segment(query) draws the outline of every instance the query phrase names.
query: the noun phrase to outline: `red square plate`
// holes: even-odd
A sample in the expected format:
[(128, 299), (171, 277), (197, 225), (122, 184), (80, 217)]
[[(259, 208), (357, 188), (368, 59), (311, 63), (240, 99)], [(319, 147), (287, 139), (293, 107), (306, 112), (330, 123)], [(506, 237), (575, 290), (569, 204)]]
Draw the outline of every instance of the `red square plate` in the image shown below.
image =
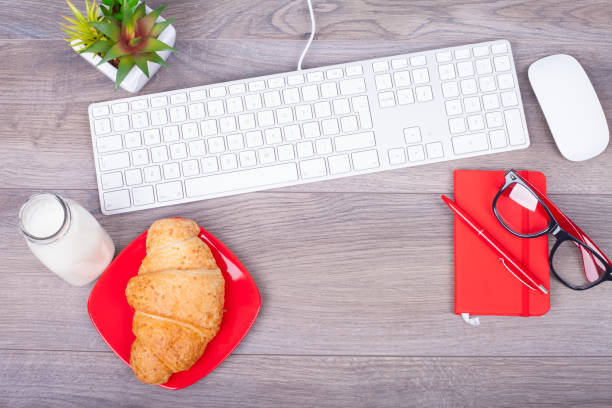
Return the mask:
[[(236, 347), (247, 333), (257, 316), (261, 305), (260, 295), (254, 281), (239, 260), (214, 236), (201, 227), (201, 232), (199, 236), (209, 247), (225, 279), (225, 302), (223, 319), (218, 334), (208, 345), (202, 357), (188, 370), (173, 374), (167, 383), (160, 386), (169, 389), (181, 389), (191, 385), (204, 377), (217, 367)], [(142, 260), (146, 254), (146, 230), (126, 247), (109, 266), (101, 276), (92, 290), (88, 302), (88, 310), (92, 323), (107, 344), (129, 366), (131, 345), (135, 338), (132, 332), (132, 320), (134, 311), (126, 301), (125, 290), (130, 277), (136, 276)]]

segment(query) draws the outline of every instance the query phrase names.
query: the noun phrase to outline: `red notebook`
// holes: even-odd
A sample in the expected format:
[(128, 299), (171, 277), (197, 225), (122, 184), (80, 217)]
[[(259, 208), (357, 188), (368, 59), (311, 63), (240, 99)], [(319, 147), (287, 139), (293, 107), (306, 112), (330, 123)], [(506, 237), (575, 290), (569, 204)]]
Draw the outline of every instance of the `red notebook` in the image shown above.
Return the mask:
[[(455, 310), (456, 314), (532, 316), (545, 314), (550, 308), (550, 296), (530, 289), (517, 280), (504, 266), (497, 255), (459, 218), (455, 217), (454, 229), (455, 263)], [(504, 171), (455, 170), (454, 175), (454, 198), (457, 204), (467, 212), (519, 261), (549, 288), (548, 241), (547, 236), (537, 238), (525, 239), (516, 236), (507, 231), (496, 218), (492, 210), (492, 203), (495, 196), (504, 183)], [(529, 181), (546, 195), (546, 180), (543, 173), (530, 171), (520, 171), (520, 175)], [(516, 215), (529, 223), (529, 210), (520, 210)]]

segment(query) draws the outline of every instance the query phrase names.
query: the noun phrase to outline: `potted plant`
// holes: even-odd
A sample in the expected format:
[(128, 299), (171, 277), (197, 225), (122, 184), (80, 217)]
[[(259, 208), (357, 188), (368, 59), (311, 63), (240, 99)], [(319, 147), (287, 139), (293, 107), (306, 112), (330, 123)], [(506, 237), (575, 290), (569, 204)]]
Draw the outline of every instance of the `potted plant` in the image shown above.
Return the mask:
[(138, 92), (158, 70), (160, 65), (167, 67), (166, 61), (171, 52), (177, 52), (173, 47), (176, 37), (176, 31), (171, 24), (175, 19), (166, 20), (159, 16), (166, 5), (152, 11), (143, 1), (137, 4), (137, 0), (104, 0), (101, 8), (95, 1), (85, 0), (86, 9), (85, 16), (68, 0), (66, 0), (75, 18), (64, 17), (71, 25), (62, 24), (63, 30), (67, 35), (66, 39), (74, 50), (86, 60), (115, 82), (115, 90), (120, 86), (128, 92)]

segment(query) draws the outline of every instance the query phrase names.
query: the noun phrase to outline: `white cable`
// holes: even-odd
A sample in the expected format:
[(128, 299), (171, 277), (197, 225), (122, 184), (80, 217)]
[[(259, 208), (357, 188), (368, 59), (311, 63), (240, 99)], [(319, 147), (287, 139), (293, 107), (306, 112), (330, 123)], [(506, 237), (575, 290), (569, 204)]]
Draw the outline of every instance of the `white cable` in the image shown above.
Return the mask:
[(316, 29), (314, 13), (312, 4), (312, 0), (307, 0), (309, 11), (311, 22), (311, 31), (310, 36), (306, 45), (299, 59), (298, 64), (297, 70), (300, 71), (302, 70), (302, 63), (305, 56), (309, 48), (313, 41), (315, 34)]

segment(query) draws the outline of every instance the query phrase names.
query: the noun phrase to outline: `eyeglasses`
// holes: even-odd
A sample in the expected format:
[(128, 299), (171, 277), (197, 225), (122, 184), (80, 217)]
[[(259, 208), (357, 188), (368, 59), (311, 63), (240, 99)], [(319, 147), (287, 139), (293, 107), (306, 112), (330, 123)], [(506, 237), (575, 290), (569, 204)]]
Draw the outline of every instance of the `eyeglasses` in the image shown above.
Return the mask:
[(566, 286), (575, 290), (585, 290), (593, 287), (607, 280), (612, 280), (612, 269), (611, 262), (577, 225), (568, 218), (559, 208), (528, 181), (524, 179), (514, 170), (510, 170), (505, 175), (505, 182), (495, 197), (492, 205), (494, 214), (501, 224), (511, 233), (522, 238), (535, 238), (551, 233), (557, 240), (549, 254), (549, 265), (555, 276)]

